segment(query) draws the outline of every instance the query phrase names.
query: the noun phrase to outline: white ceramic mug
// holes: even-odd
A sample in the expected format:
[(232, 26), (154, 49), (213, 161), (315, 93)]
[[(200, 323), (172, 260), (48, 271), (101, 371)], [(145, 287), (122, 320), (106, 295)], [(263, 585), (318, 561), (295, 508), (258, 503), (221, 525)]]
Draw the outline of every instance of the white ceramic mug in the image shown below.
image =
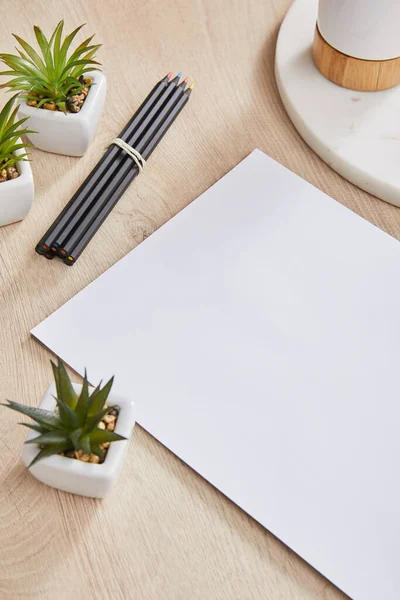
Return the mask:
[(318, 25), (322, 37), (333, 47), (343, 53), (353, 57), (368, 60), (385, 60), (400, 57), (400, 0), (319, 0)]

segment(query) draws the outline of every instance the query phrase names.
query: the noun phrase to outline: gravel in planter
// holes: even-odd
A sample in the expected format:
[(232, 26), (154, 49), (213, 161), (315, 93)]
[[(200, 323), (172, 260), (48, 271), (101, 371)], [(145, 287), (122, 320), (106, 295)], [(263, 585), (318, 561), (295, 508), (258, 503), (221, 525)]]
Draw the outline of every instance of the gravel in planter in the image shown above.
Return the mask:
[[(103, 453), (103, 457), (101, 460), (99, 456), (94, 454), (90, 454), (85, 453), (81, 450), (76, 451), (72, 450), (67, 451), (60, 454), (62, 456), (82, 461), (96, 464), (100, 464), (104, 462), (106, 458), (110, 442), (107, 442), (99, 445)], [(103, 418), (101, 422), (99, 423), (98, 428), (105, 430), (114, 431), (119, 413), (119, 407), (113, 407)]]
[(20, 176), (17, 170), (14, 166), (10, 166), (5, 169), (1, 169), (0, 172), (0, 183), (5, 181), (14, 179)]
[[(81, 91), (72, 90), (67, 101), (67, 111), (71, 113), (79, 113), (89, 93), (90, 88), (93, 84), (93, 78), (81, 76), (78, 81), (86, 86)], [(46, 102), (37, 108), (53, 111), (58, 111), (62, 112), (61, 109), (52, 102)], [(35, 108), (43, 97), (44, 96), (38, 96), (38, 100), (28, 99), (26, 104)]]

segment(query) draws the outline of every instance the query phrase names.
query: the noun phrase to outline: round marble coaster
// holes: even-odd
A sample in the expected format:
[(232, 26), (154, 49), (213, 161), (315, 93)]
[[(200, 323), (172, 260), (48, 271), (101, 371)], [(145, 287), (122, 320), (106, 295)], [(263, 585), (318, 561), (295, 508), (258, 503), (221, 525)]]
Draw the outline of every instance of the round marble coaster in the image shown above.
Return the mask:
[(400, 86), (380, 92), (358, 92), (342, 88), (332, 83), (319, 73), (313, 62), (311, 51), (317, 16), (317, 0), (295, 0), (281, 25), (276, 50), (275, 75), (282, 101), (291, 120), (300, 134), (312, 149), (337, 172), (357, 186), (385, 201), (400, 206)]

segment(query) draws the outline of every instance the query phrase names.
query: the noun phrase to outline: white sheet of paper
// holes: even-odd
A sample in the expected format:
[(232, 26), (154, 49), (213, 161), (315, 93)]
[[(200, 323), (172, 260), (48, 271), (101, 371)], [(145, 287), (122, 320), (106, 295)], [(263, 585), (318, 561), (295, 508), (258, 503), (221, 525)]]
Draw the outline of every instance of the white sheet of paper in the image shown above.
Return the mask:
[(92, 383), (116, 374), (115, 389), (137, 401), (138, 422), (172, 451), (355, 600), (400, 600), (400, 434), (400, 399), (399, 370), (400, 348), (400, 243), (256, 150), (230, 173), (90, 285), (32, 331), (33, 335), (81, 374), (86, 366)]

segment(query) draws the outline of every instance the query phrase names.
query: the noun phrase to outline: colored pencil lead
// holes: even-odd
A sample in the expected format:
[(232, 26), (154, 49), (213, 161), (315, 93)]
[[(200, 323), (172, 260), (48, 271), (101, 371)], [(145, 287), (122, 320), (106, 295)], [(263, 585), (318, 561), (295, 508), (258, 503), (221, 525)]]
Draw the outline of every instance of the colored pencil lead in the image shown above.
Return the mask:
[(187, 77), (184, 79), (184, 83), (188, 83), (189, 79), (189, 77)]
[(194, 89), (195, 85), (195, 83), (192, 83), (189, 87), (188, 89), (192, 89), (190, 90)]
[(179, 79), (182, 75), (182, 72), (179, 72), (177, 76)]
[(167, 74), (167, 78), (170, 79), (171, 79), (172, 75), (172, 72), (170, 72)]

